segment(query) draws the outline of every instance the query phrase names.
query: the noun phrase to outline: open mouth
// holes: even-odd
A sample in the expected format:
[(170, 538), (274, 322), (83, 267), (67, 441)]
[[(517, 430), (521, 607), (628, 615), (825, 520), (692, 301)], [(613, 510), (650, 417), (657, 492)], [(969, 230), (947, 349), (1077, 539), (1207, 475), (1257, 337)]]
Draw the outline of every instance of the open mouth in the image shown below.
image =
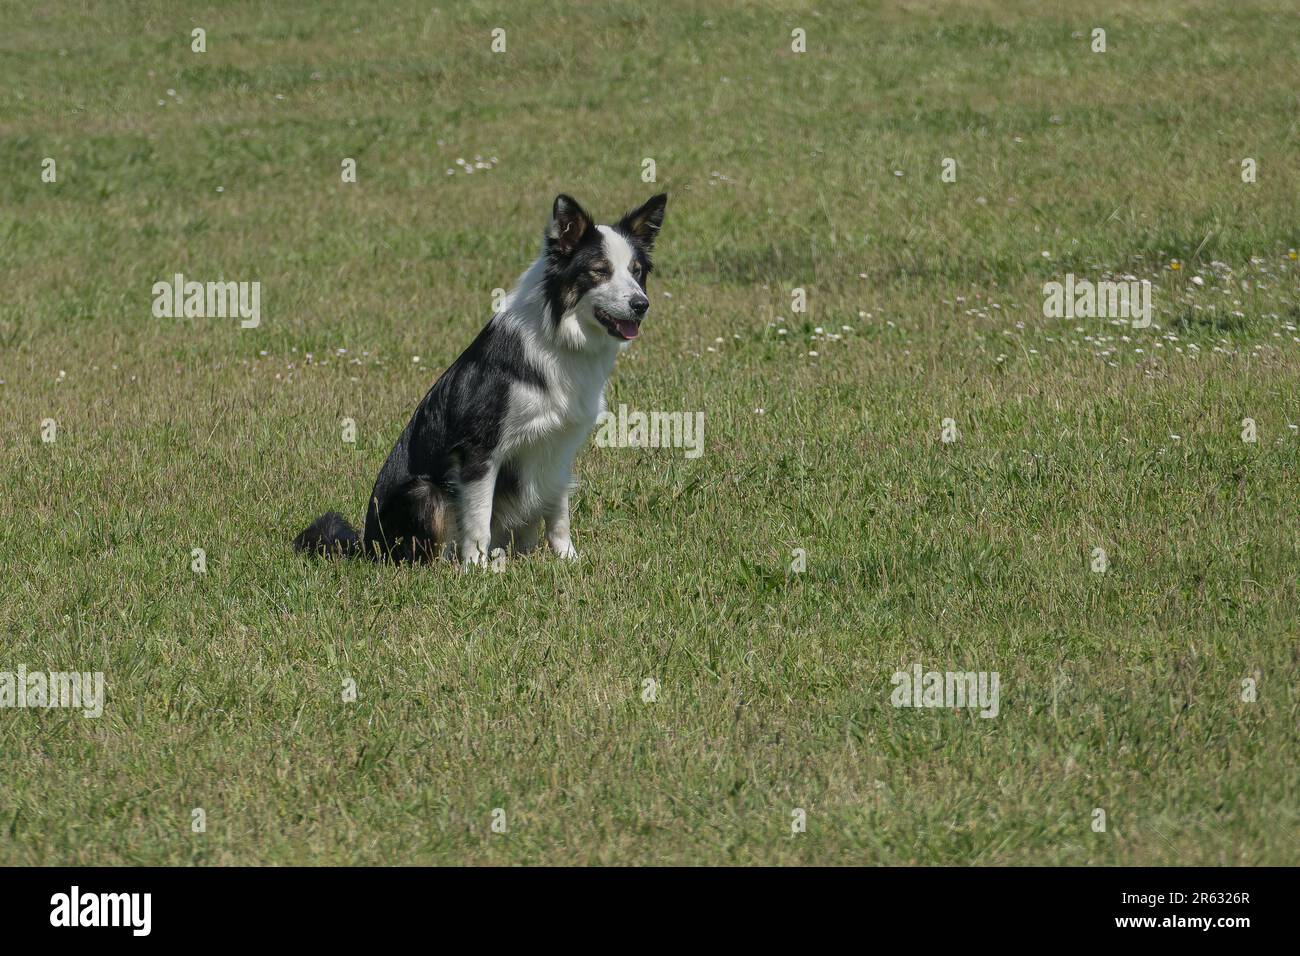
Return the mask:
[(636, 338), (639, 334), (639, 321), (632, 319), (617, 318), (600, 307), (594, 307), (593, 312), (598, 321), (603, 325), (610, 334), (625, 341), (629, 341)]

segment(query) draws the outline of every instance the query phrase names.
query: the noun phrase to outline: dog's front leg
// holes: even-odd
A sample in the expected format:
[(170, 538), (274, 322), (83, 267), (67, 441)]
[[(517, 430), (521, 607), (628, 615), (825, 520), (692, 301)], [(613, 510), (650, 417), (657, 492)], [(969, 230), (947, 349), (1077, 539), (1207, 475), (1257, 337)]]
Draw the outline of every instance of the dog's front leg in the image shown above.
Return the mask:
[(545, 513), (546, 538), (550, 547), (559, 557), (569, 560), (576, 560), (578, 556), (571, 539), (570, 530), (569, 496), (566, 490), (557, 500), (549, 505)]
[(498, 469), (495, 464), (489, 463), (484, 473), (470, 480), (462, 480), (459, 486), (457, 500), (457, 515), (459, 536), (459, 556), (463, 567), (487, 565), (490, 551), (492, 507)]

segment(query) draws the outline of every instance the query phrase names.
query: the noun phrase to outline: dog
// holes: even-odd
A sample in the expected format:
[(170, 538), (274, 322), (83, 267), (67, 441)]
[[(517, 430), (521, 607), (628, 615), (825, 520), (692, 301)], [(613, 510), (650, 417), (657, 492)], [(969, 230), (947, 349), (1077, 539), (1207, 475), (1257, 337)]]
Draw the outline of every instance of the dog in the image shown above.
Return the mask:
[(296, 551), (320, 556), (355, 556), (394, 562), (422, 562), (440, 558), (457, 560), (466, 568), (485, 565), (498, 548), (514, 556), (537, 548), (542, 525), (549, 548), (562, 559), (577, 560), (570, 527), (573, 459), (604, 409), (604, 388), (619, 353), (638, 337), (650, 304), (647, 289), (655, 243), (664, 218), (667, 194), (657, 194), (610, 226), (598, 224), (571, 196), (556, 197), (540, 253), (469, 347), (432, 385), (394, 446), (374, 483), (361, 536), (337, 511), (322, 515), (293, 540)]

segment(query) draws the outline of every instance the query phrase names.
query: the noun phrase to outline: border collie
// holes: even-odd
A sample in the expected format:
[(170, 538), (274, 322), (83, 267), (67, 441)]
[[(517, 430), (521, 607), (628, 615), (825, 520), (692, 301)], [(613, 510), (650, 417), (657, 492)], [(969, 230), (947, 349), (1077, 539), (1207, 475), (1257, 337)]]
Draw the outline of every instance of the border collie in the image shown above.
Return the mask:
[(323, 515), (297, 536), (293, 546), (300, 552), (329, 556), (360, 555), (379, 560), (424, 562), (439, 557), (458, 559), (464, 566), (483, 565), (499, 547), (518, 555), (538, 546), (540, 524), (551, 549), (562, 558), (577, 559), (570, 533), (571, 463), (604, 407), (604, 388), (618, 354), (637, 336), (650, 303), (646, 293), (654, 243), (663, 220), (667, 196), (658, 194), (611, 226), (598, 225), (572, 197), (558, 195), (543, 237), (542, 252), (466, 351), (442, 374), (422, 400), (379, 473), (371, 494), (362, 537), (335, 511)]

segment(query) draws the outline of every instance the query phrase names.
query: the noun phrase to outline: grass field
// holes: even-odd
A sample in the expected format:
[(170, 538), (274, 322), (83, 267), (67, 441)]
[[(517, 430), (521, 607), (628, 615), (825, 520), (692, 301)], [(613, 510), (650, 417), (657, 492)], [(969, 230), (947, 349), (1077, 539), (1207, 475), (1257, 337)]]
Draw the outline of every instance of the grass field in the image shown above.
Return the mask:
[[(1288, 0), (1114, 4), (969, 3), (663, 4), (337, 3), (96, 4), (58, 1), (5, 12), (0, 60), (0, 669), (103, 671), (108, 699), (98, 720), (65, 710), (0, 709), (0, 863), (1296, 864), (1300, 326), (1300, 18)], [(495, 573), (305, 561), (288, 549), (293, 534), (328, 507), (358, 519), (375, 474), (416, 403), (532, 258), (554, 193), (572, 192), (604, 222), (661, 189), (670, 192), (645, 333), (615, 369), (609, 404), (706, 413), (703, 451), (588, 447), (578, 458), (574, 566), (540, 552)], [(1043, 317), (1044, 288), (1068, 274), (1093, 281), (1126, 274), (1154, 283), (1154, 324)], [(151, 286), (174, 275), (261, 282), (261, 321), (154, 318)], [(892, 707), (891, 675), (914, 668), (999, 673), (1000, 713)]]

